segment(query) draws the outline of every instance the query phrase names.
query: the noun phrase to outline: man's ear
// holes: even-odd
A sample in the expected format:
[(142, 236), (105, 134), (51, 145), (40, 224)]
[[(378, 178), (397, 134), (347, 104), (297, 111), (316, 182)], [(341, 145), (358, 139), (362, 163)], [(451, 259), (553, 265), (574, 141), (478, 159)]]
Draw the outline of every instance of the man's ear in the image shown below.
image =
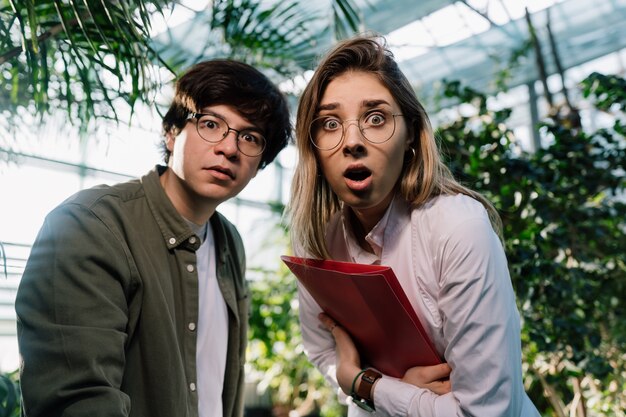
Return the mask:
[(175, 133), (171, 130), (165, 134), (165, 141), (166, 147), (168, 151), (173, 152), (175, 139), (176, 138)]

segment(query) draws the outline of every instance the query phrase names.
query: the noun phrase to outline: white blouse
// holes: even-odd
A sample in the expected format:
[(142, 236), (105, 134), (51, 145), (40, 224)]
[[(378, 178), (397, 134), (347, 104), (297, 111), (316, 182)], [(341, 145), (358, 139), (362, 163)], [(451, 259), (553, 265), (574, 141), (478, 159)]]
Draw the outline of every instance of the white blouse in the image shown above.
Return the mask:
[[(503, 248), (491, 225), (485, 209), (478, 201), (463, 195), (437, 197), (413, 211), (400, 196), (396, 197), (381, 220), (365, 238), (376, 254), (369, 253), (360, 248), (355, 239), (345, 210), (332, 218), (327, 229), (327, 245), (335, 260), (391, 266), (411, 303), (439, 353), (451, 367), (452, 392), (441, 396), (385, 375), (375, 386), (373, 398), (376, 409), (373, 415), (389, 416), (449, 417), (460, 416), (496, 417), (501, 416), (538, 417), (539, 413), (524, 391), (521, 368), (520, 321)], [(335, 345), (333, 337), (319, 322), (318, 315), (321, 309), (304, 288), (299, 284), (300, 316), (304, 347), (309, 358), (334, 387), (338, 388), (335, 372)], [(372, 415), (350, 403), (349, 416)]]

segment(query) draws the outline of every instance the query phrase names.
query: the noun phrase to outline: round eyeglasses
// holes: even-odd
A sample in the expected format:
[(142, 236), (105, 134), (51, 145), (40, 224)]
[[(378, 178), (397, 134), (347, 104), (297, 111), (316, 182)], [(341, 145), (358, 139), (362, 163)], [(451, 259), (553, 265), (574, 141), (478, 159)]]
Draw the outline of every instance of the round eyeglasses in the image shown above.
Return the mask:
[(345, 132), (351, 122), (357, 122), (359, 130), (365, 140), (378, 145), (387, 141), (393, 136), (396, 126), (395, 117), (400, 116), (404, 116), (400, 113), (393, 113), (390, 111), (382, 109), (374, 109), (365, 111), (358, 119), (341, 120), (333, 116), (322, 116), (313, 120), (309, 128), (309, 137), (314, 146), (321, 150), (331, 150), (339, 146), (345, 136)]
[(212, 143), (218, 143), (225, 139), (230, 131), (235, 132), (237, 149), (243, 154), (250, 157), (254, 157), (262, 154), (266, 145), (266, 141), (263, 135), (256, 131), (248, 129), (240, 130), (230, 128), (226, 121), (217, 115), (208, 113), (197, 113), (193, 112), (188, 114), (187, 120), (195, 119), (198, 135), (207, 142)]

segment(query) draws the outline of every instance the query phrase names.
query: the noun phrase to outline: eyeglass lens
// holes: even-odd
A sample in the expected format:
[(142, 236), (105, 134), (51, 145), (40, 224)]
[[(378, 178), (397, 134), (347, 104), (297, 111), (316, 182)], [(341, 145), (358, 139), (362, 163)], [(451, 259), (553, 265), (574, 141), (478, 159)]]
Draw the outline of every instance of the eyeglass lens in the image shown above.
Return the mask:
[[(395, 115), (389, 111), (381, 109), (365, 111), (358, 119), (358, 126), (359, 130), (365, 139), (373, 143), (382, 143), (390, 139), (393, 135), (395, 131)], [(310, 129), (310, 137), (314, 145), (320, 149), (326, 150), (334, 148), (340, 144), (349, 125), (356, 120), (342, 120), (333, 116), (323, 116), (313, 120)]]
[(229, 127), (225, 120), (213, 115), (199, 115), (197, 121), (197, 131), (201, 138), (208, 142), (215, 143), (223, 141), (231, 130), (235, 132), (237, 136), (237, 147), (242, 153), (248, 156), (258, 156), (263, 152), (265, 145), (265, 138), (258, 132), (250, 130), (245, 130), (239, 131)]

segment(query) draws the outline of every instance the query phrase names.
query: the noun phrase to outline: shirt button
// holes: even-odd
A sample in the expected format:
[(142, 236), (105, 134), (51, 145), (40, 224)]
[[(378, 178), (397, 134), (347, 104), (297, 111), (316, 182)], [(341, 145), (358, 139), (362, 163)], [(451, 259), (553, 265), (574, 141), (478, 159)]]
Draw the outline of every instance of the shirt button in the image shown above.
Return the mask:
[(191, 321), (188, 325), (188, 327), (190, 331), (194, 331), (196, 328), (196, 324), (192, 322)]
[(192, 382), (192, 383), (189, 384), (189, 387), (192, 392), (195, 392), (196, 390), (196, 384)]
[(194, 269), (194, 265), (190, 264), (189, 263), (186, 267), (187, 271), (189, 272), (193, 272), (195, 268)]
[(169, 244), (173, 244), (172, 245), (176, 243), (176, 239), (172, 237), (172, 238), (169, 239)]
[(193, 236), (189, 238), (189, 242), (192, 244), (196, 243), (196, 238), (197, 237)]

